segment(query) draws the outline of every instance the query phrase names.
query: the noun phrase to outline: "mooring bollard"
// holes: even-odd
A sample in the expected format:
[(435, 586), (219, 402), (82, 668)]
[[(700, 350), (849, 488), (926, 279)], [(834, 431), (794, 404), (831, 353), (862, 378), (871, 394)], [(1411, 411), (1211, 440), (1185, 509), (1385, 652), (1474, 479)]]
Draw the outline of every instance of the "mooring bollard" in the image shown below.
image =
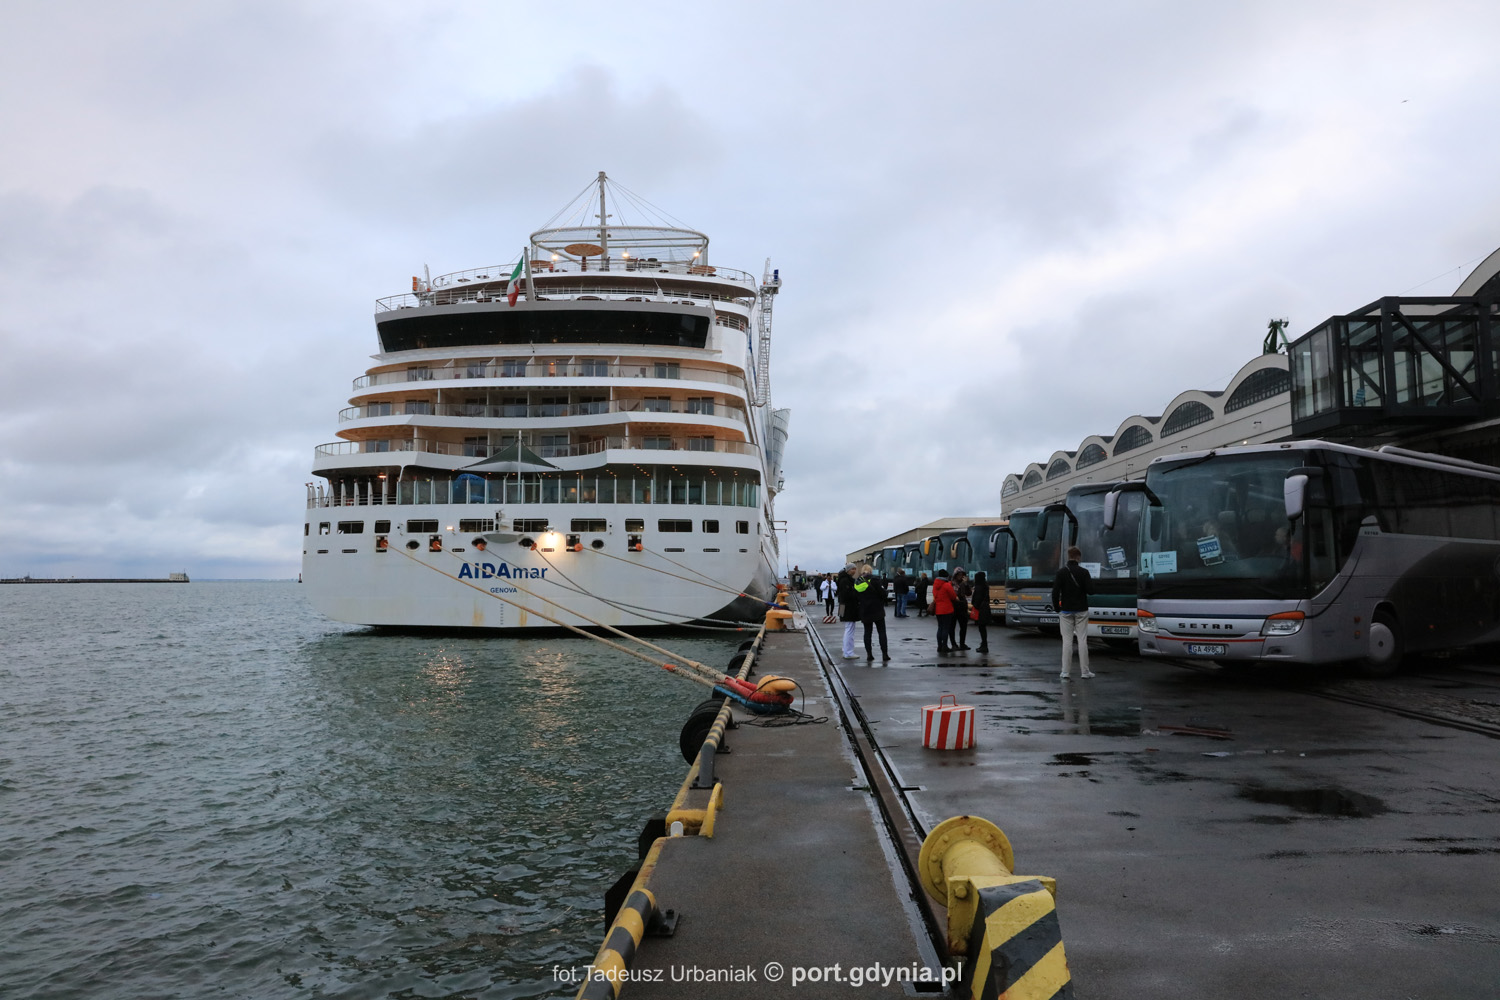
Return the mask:
[(929, 894), (947, 908), (949, 957), (962, 959), (964, 992), (977, 996), (1003, 996), (1010, 1000), (1045, 1000), (1072, 997), (1071, 982), (1055, 906), (1056, 882), (1048, 876), (1013, 876), (1014, 858), (1009, 840), (997, 826), (982, 818), (964, 815), (950, 818), (934, 828), (924, 841), (918, 859), (918, 874)]

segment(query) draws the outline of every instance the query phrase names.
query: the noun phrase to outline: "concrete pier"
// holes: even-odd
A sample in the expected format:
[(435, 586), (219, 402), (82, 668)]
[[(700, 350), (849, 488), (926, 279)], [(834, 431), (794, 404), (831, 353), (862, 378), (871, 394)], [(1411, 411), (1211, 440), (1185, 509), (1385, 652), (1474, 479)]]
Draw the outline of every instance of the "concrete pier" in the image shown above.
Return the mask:
[[(995, 822), (1013, 844), (1017, 870), (1052, 876), (1075, 997), (1334, 996), (1490, 998), (1500, 980), (1500, 914), (1492, 899), (1500, 874), (1500, 743), (1484, 727), (1500, 721), (1500, 670), (1482, 660), (1435, 662), (1380, 686), (1346, 676), (1246, 678), (1092, 649), (1093, 680), (1058, 680), (1058, 639), (991, 627), (989, 652), (936, 657), (933, 619), (888, 619), (893, 661), (839, 658), (841, 626), (819, 626), (838, 673), (825, 685), (809, 635), (771, 634), (757, 672), (795, 675), (810, 691), (808, 713), (839, 718), (830, 698), (846, 690), (916, 814), (916, 840), (947, 817), (970, 813)], [(675, 936), (643, 939), (632, 968), (662, 973), (663, 982), (627, 982), (630, 996), (843, 996), (852, 984), (829, 981), (831, 968), (920, 966), (934, 948), (913, 908), (891, 846), (869, 792), (858, 790), (851, 737), (830, 723), (733, 730), (716, 764), (724, 799), (713, 838), (683, 837), (666, 841), (650, 885), (659, 905), (679, 913)], [(923, 750), (920, 710), (945, 694), (977, 709), (977, 746), (969, 751)], [(682, 978), (694, 971), (754, 970), (755, 981), (707, 982)], [(1345, 702), (1373, 691), (1394, 710)], [(921, 995), (894, 982), (876, 995)], [(784, 978), (768, 983), (764, 969), (774, 961)]]

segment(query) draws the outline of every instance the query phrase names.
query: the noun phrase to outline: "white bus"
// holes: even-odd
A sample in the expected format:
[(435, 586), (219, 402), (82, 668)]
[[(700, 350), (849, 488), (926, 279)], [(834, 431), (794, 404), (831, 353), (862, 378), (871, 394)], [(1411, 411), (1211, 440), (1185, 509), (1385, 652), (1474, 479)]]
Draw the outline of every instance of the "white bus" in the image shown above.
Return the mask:
[(1160, 458), (1150, 463), (1144, 483), (1127, 483), (1109, 494), (1104, 520), (1111, 525), (1124, 493), (1144, 494), (1149, 508), (1141, 527), (1138, 584), (1139, 643), (1142, 655), (1205, 658), (1228, 664), (1250, 661), (1313, 664), (1357, 660), (1371, 675), (1394, 672), (1405, 654), (1500, 641), (1500, 469), (1387, 446), (1376, 451), (1314, 441), (1219, 449)]

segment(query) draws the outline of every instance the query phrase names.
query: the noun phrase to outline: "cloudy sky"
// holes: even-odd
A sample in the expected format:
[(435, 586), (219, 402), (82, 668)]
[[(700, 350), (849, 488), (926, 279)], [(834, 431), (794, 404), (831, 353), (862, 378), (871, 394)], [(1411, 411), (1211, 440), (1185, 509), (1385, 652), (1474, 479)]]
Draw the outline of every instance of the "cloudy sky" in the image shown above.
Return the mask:
[(941, 516), (996, 513), (1002, 477), (1138, 412), (1156, 413), (1183, 388), (1219, 389), (1258, 350), (1267, 318), (1289, 316), (1293, 335), (1384, 294), (1447, 294), (1500, 240), (1500, 134), (1494, 127), (1500, 8), (1492, 3), (620, 3), (260, 2), (8, 4), (0, 57), (0, 576), (193, 573), (197, 577), (293, 577), (298, 570), (302, 505), (314, 445), (334, 438), (337, 412), (374, 349), (373, 299), (405, 290), (425, 262), (436, 273), (501, 262), (601, 169), (714, 239), (715, 262), (758, 272), (767, 255), (782, 272), (773, 361), (775, 404), (794, 409), (782, 499), (790, 562), (826, 567), (850, 549)]

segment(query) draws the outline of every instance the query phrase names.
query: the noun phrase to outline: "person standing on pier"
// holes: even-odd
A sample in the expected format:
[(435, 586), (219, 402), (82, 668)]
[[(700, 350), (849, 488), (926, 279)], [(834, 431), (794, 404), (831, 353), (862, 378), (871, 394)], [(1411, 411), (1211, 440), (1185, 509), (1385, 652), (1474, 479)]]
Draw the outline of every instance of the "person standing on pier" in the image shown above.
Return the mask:
[(932, 587), (932, 610), (937, 620), (937, 632), (938, 654), (944, 654), (953, 649), (953, 635), (955, 620), (955, 593), (945, 568), (937, 571)]
[(854, 577), (855, 565), (847, 562), (844, 568), (837, 577), (836, 590), (840, 620), (844, 623), (844, 631), (842, 647), (842, 656), (847, 660), (855, 657), (855, 642), (856, 628), (860, 620), (860, 615)]
[(1056, 574), (1051, 595), (1053, 605), (1057, 610), (1062, 640), (1061, 679), (1070, 679), (1073, 640), (1076, 635), (1082, 679), (1094, 677), (1089, 667), (1087, 632), (1089, 605), (1088, 597), (1092, 590), (1092, 578), (1088, 571), (1080, 566), (1081, 550), (1076, 546), (1070, 546), (1067, 551), (1067, 562)]
[(910, 585), (903, 569), (897, 568), (893, 584), (893, 588), (895, 603), (894, 617), (908, 617), (906, 609), (910, 593)]
[(825, 608), (825, 614), (824, 623), (833, 623), (835, 619), (835, 604), (836, 590), (833, 574), (825, 574), (819, 585), (819, 595), (823, 600)]
[(981, 654), (988, 653), (987, 628), (992, 622), (989, 588), (987, 580), (987, 574), (983, 571), (976, 571), (972, 585), (971, 597), (972, 617), (979, 635), (979, 644), (976, 651)]
[(874, 660), (872, 645), (872, 629), (878, 630), (883, 662), (889, 660), (885, 615), (885, 596), (883, 584), (873, 576), (872, 567), (867, 564), (860, 567), (861, 578), (854, 586), (858, 596), (861, 621), (864, 625), (864, 644), (869, 662)]
[[(954, 649), (969, 650), (966, 640), (970, 621), (969, 608), (969, 598), (971, 589), (966, 570), (958, 566), (952, 572), (952, 584), (955, 593), (954, 604), (954, 622), (958, 637)], [(952, 629), (950, 629), (950, 640), (952, 636)]]

